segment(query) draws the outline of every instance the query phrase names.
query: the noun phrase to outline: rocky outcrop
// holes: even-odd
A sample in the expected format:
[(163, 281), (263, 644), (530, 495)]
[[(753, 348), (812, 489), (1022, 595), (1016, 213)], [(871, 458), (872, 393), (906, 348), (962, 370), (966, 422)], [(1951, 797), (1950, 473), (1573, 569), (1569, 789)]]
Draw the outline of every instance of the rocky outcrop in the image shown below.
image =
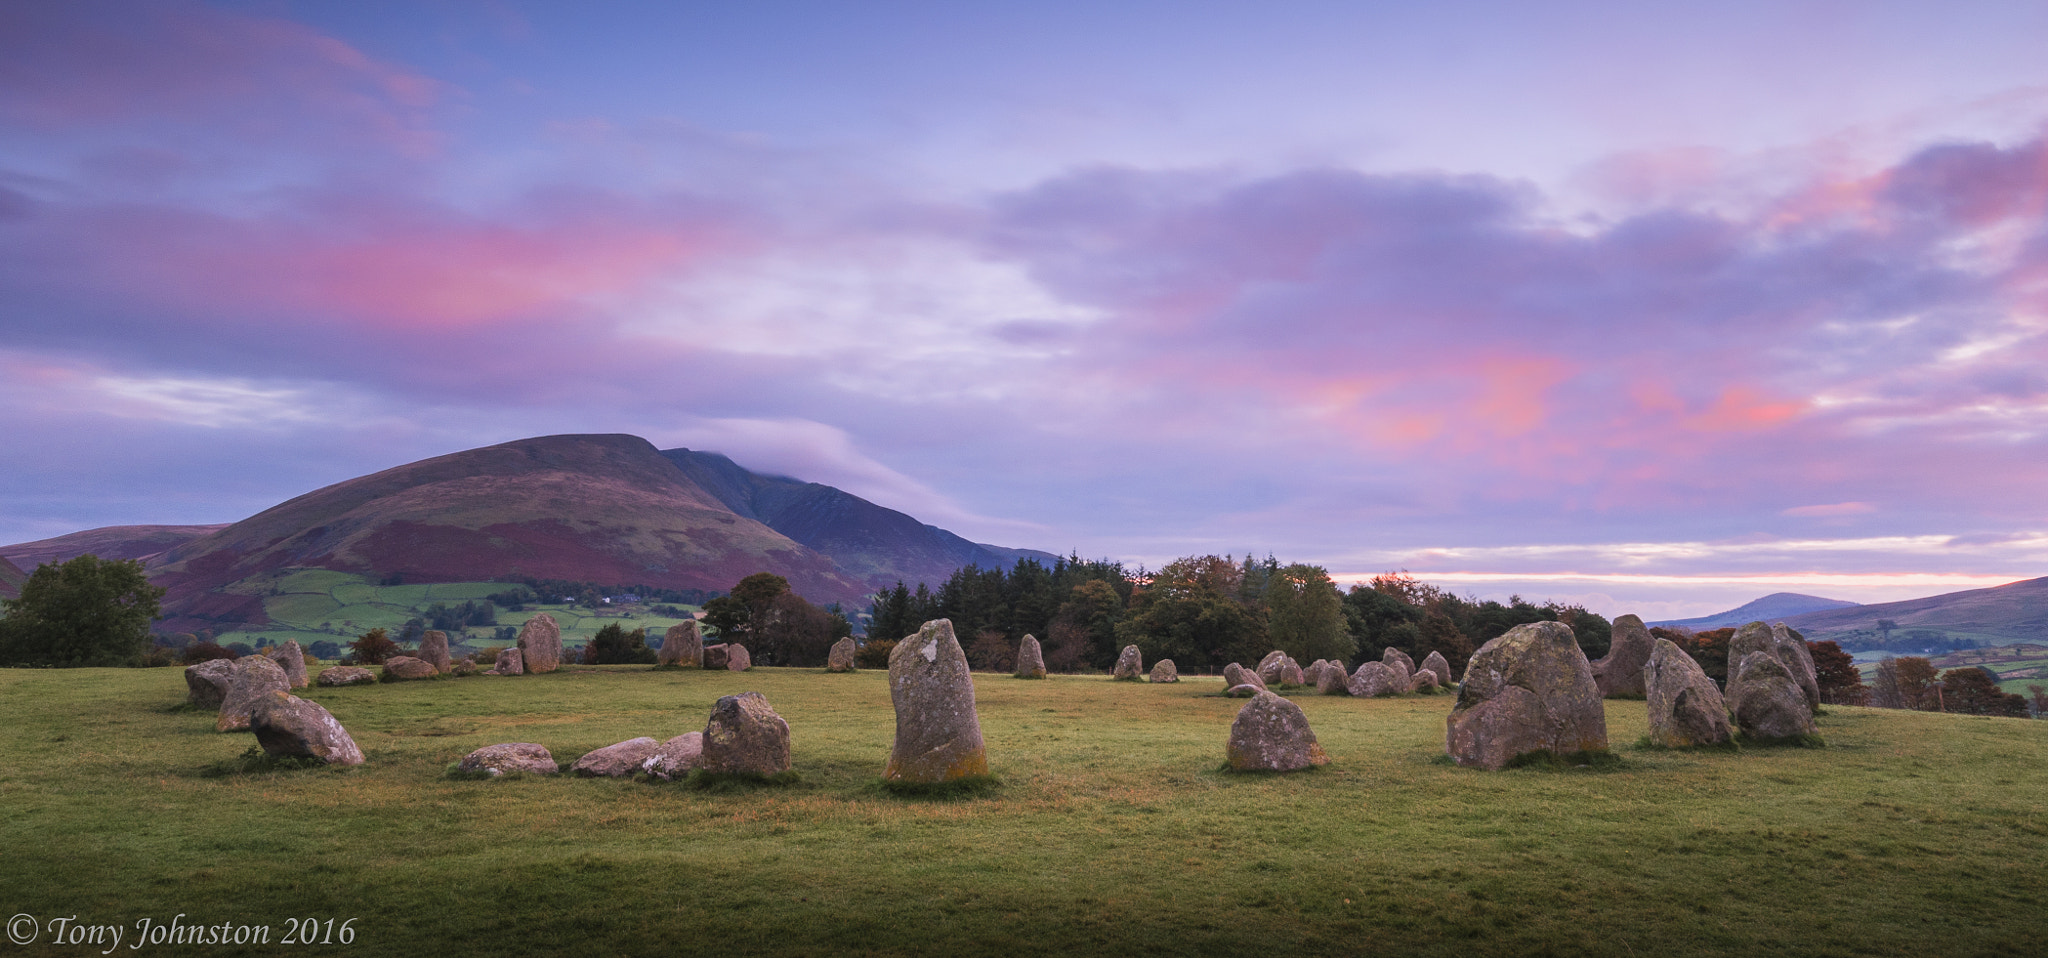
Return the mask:
[(988, 763), (976, 708), (972, 676), (949, 619), (938, 619), (925, 623), (917, 634), (903, 639), (891, 650), (889, 665), (891, 694), (896, 716), (896, 734), (884, 775), (886, 779), (916, 783), (935, 783), (988, 774)]
[(521, 652), (524, 671), (536, 674), (549, 673), (559, 668), (562, 662), (563, 652), (559, 626), (548, 613), (541, 613), (526, 621), (518, 636), (516, 646)]
[(352, 666), (333, 666), (320, 671), (315, 684), (325, 687), (335, 687), (368, 684), (374, 684), (377, 680), (376, 674), (369, 669)]
[(188, 667), (183, 671), (188, 687), (188, 704), (195, 709), (217, 711), (225, 700), (231, 687), (235, 670), (235, 659), (209, 659)]
[(1590, 665), (1603, 698), (1635, 698), (1647, 695), (1644, 671), (1657, 641), (1637, 614), (1624, 614), (1612, 622), (1612, 638), (1608, 654)]
[(1589, 664), (1568, 626), (1555, 622), (1538, 622), (1518, 626), (1481, 647), (1468, 664), (1455, 708), (1447, 719), (1446, 751), (1459, 765), (1499, 770), (1520, 755), (1543, 751), (1561, 757), (1608, 748), (1603, 704)]
[(1112, 679), (1120, 681), (1140, 681), (1144, 676), (1141, 654), (1136, 645), (1127, 645), (1121, 652), (1114, 668)]
[(433, 666), (438, 674), (448, 674), (452, 668), (448, 639), (446, 633), (438, 630), (428, 630), (423, 635), (416, 658)]
[(216, 730), (222, 732), (246, 730), (250, 728), (252, 710), (259, 701), (273, 692), (289, 692), (288, 680), (284, 671), (275, 661), (260, 655), (249, 655), (235, 660), (235, 670), (220, 709)]
[(1175, 663), (1170, 659), (1161, 659), (1156, 662), (1149, 674), (1149, 681), (1153, 683), (1176, 683), (1180, 681)]
[(304, 651), (295, 640), (289, 640), (270, 649), (265, 653), (285, 671), (290, 688), (296, 689), (308, 687), (309, 683)]
[(639, 737), (588, 752), (572, 765), (571, 772), (580, 777), (627, 777), (641, 770), (643, 765), (655, 756), (662, 744), (652, 737)]
[(260, 697), (251, 707), (249, 727), (266, 753), (278, 757), (312, 758), (329, 765), (359, 765), (365, 762), (363, 754), (343, 726), (322, 706), (279, 690)]
[(464, 772), (485, 772), (494, 777), (515, 773), (550, 775), (559, 772), (559, 766), (545, 747), (534, 743), (500, 743), (477, 749), (463, 758), (457, 767)]
[(1016, 677), (1024, 679), (1043, 679), (1048, 677), (1040, 643), (1034, 636), (1026, 634), (1020, 643), (1017, 659)]
[(790, 770), (790, 738), (788, 725), (759, 692), (746, 692), (719, 698), (702, 733), (702, 747), (696, 767), (710, 774), (727, 775), (771, 776)]
[(843, 637), (833, 644), (829, 650), (827, 668), (829, 672), (840, 673), (856, 671), (856, 661), (857, 647), (855, 641), (850, 637)]
[(702, 668), (703, 656), (703, 645), (698, 623), (693, 619), (669, 627), (665, 632), (661, 649), (657, 652), (657, 665), (687, 668)]
[(1722, 693), (1716, 684), (1682, 648), (1668, 640), (1656, 639), (1644, 669), (1650, 740), (1655, 744), (1675, 748), (1721, 744), (1730, 741), (1730, 727)]
[(430, 663), (408, 656), (393, 656), (383, 663), (382, 681), (402, 681), (434, 678), (440, 674)]
[(1397, 675), (1382, 662), (1369, 661), (1361, 664), (1355, 673), (1348, 679), (1347, 693), (1355, 697), (1375, 697), (1399, 694), (1405, 690), (1405, 685), (1397, 685)]
[(1269, 691), (1259, 691), (1239, 712), (1232, 725), (1227, 747), (1227, 764), (1235, 771), (1288, 772), (1328, 763), (1328, 759), (1309, 726), (1305, 715), (1298, 705)]
[(1789, 669), (1769, 651), (1750, 651), (1736, 664), (1731, 666), (1725, 701), (1736, 726), (1746, 737), (1766, 742), (1799, 739), (1817, 734), (1812, 712), (1798, 681)]

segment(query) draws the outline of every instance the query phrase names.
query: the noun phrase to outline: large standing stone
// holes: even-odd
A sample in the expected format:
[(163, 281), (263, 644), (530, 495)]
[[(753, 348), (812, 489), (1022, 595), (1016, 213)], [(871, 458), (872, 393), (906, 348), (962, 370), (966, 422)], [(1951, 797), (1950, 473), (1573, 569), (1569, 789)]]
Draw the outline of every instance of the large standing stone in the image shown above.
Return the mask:
[(452, 665), (447, 634), (438, 630), (428, 630), (424, 634), (416, 657), (434, 667), (439, 674), (450, 673)]
[(500, 743), (477, 749), (462, 759), (458, 766), (461, 771), (468, 772), (484, 771), (494, 777), (510, 773), (555, 774), (559, 772), (559, 766), (545, 747), (534, 743)]
[(1307, 685), (1308, 681), (1303, 670), (1296, 660), (1288, 657), (1283, 660), (1281, 671), (1281, 681), (1282, 685), (1296, 686)]
[(523, 671), (540, 674), (554, 671), (561, 666), (563, 652), (559, 626), (548, 613), (541, 613), (526, 621), (520, 632), (515, 646), (522, 652)]
[(1369, 661), (1361, 664), (1355, 673), (1350, 676), (1347, 685), (1348, 694), (1355, 697), (1373, 697), (1395, 695), (1405, 690), (1405, 685), (1396, 685), (1397, 675), (1382, 662)]
[(1328, 665), (1327, 660), (1319, 658), (1315, 660), (1303, 670), (1306, 684), (1319, 685), (1321, 676)]
[(1433, 692), (1441, 687), (1435, 672), (1429, 669), (1418, 669), (1411, 678), (1408, 690), (1415, 692)]
[(594, 750), (583, 755), (572, 765), (571, 772), (580, 777), (626, 777), (640, 771), (645, 763), (654, 757), (662, 743), (651, 737), (639, 737)]
[(1611, 645), (1607, 655), (1591, 664), (1596, 683), (1605, 698), (1646, 696), (1646, 680), (1643, 672), (1653, 651), (1655, 639), (1638, 615), (1626, 614), (1613, 620)]
[(1255, 667), (1256, 673), (1265, 685), (1269, 687), (1283, 683), (1282, 674), (1284, 664), (1289, 658), (1282, 650), (1273, 650), (1266, 654)]
[(1260, 691), (1239, 712), (1232, 725), (1227, 748), (1227, 761), (1232, 770), (1287, 772), (1325, 764), (1328, 760), (1299, 705), (1269, 691)]
[(1446, 685), (1455, 684), (1455, 677), (1447, 660), (1439, 651), (1432, 650), (1424, 659), (1421, 668), (1431, 671), (1436, 675), (1440, 683)]
[(1559, 757), (1608, 748), (1604, 706), (1588, 662), (1576, 643), (1571, 627), (1554, 621), (1520, 625), (1480, 647), (1468, 664), (1456, 706), (1447, 719), (1446, 751), (1458, 764), (1490, 769), (1500, 769), (1518, 756), (1543, 750)]
[(377, 680), (376, 675), (368, 669), (354, 666), (334, 666), (322, 670), (315, 683), (324, 687), (335, 687), (366, 684), (374, 684)]
[(304, 651), (295, 640), (289, 640), (273, 647), (265, 653), (285, 671), (289, 686), (294, 689), (307, 687), (309, 683)]
[(1325, 695), (1349, 695), (1349, 679), (1340, 664), (1326, 663), (1318, 675), (1315, 683), (1319, 693)]
[(499, 651), (495, 658), (493, 668), (489, 671), (501, 675), (519, 675), (524, 673), (523, 660), (523, 654), (519, 648), (510, 648)]
[(770, 776), (790, 770), (790, 742), (788, 726), (759, 692), (747, 692), (718, 699), (702, 734), (702, 749), (695, 766), (707, 773)]
[(1227, 665), (1223, 671), (1224, 682), (1226, 690), (1242, 686), (1251, 686), (1261, 691), (1268, 689), (1265, 683), (1254, 671), (1246, 669), (1238, 663), (1232, 662)]
[(441, 674), (429, 663), (411, 656), (393, 656), (383, 663), (382, 680), (387, 681), (401, 681), (433, 678)]
[(988, 763), (975, 705), (974, 690), (968, 664), (948, 618), (927, 621), (916, 635), (904, 638), (891, 651), (889, 662), (890, 684), (896, 719), (896, 733), (884, 778), (915, 783), (934, 783), (988, 774)]
[(851, 637), (843, 637), (832, 645), (828, 654), (828, 671), (840, 673), (856, 671), (856, 663), (857, 645)]
[(657, 656), (657, 664), (686, 668), (697, 668), (703, 665), (703, 645), (698, 623), (693, 619), (669, 627), (665, 633), (662, 646)]
[(1731, 668), (1725, 700), (1735, 724), (1746, 736), (1766, 741), (1790, 739), (1816, 734), (1816, 730), (1811, 709), (1797, 680), (1787, 667), (1768, 651), (1751, 651)]
[(1695, 661), (1675, 643), (1660, 638), (1655, 641), (1643, 672), (1648, 706), (1649, 738), (1656, 744), (1677, 748), (1726, 743), (1730, 738), (1728, 715), (1720, 689)]
[(344, 727), (322, 706), (278, 690), (261, 697), (252, 706), (250, 712), (250, 728), (267, 754), (282, 757), (314, 758), (328, 765), (359, 765), (364, 763), (364, 756)]
[(1170, 659), (1160, 659), (1155, 664), (1149, 675), (1149, 681), (1153, 683), (1178, 683), (1179, 679), (1175, 663)]
[(723, 670), (727, 668), (728, 654), (728, 645), (723, 643), (705, 645), (702, 650), (702, 667), (708, 670)]
[(1390, 671), (1392, 681), (1397, 689), (1405, 691), (1410, 686), (1415, 668), (1412, 658), (1397, 648), (1388, 647), (1383, 650), (1382, 664)]
[(1782, 623), (1772, 625), (1774, 653), (1800, 686), (1807, 700), (1810, 710), (1817, 714), (1820, 710), (1821, 702), (1817, 679), (1817, 668), (1813, 661), (1810, 650), (1803, 641), (1793, 636), (1790, 629)]
[(663, 743), (642, 765), (642, 770), (652, 777), (665, 781), (671, 781), (684, 777), (695, 766), (702, 752), (703, 742), (703, 732), (693, 731), (672, 738)]
[(1026, 679), (1043, 679), (1048, 677), (1040, 643), (1034, 636), (1026, 634), (1020, 644), (1017, 659), (1016, 677)]
[(231, 687), (236, 668), (234, 659), (211, 659), (187, 667), (184, 672), (188, 687), (188, 702), (194, 709), (219, 710)]
[(273, 692), (289, 692), (288, 678), (282, 668), (275, 661), (260, 655), (249, 655), (235, 660), (235, 671), (219, 712), (216, 729), (222, 732), (246, 730), (250, 728), (251, 712), (259, 700)]
[(751, 669), (751, 659), (750, 654), (744, 646), (736, 643), (728, 643), (726, 647), (726, 656), (725, 667), (728, 671), (743, 672)]
[(1136, 645), (1127, 645), (1121, 652), (1114, 668), (1112, 679), (1123, 681), (1139, 681), (1144, 675), (1141, 653)]

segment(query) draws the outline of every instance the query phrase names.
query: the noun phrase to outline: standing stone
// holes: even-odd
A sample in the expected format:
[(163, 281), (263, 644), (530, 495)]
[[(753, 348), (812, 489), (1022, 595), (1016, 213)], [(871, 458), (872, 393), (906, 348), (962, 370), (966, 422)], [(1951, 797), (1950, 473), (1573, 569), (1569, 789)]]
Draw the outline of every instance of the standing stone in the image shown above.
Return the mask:
[(758, 691), (723, 697), (718, 700), (702, 733), (702, 748), (695, 766), (707, 773), (770, 776), (790, 770), (790, 743), (788, 726)]
[(1388, 647), (1383, 650), (1382, 663), (1390, 672), (1395, 687), (1401, 691), (1409, 688), (1415, 668), (1412, 658), (1397, 648)]
[(968, 664), (948, 618), (926, 622), (917, 634), (897, 642), (889, 657), (890, 684), (896, 719), (896, 734), (884, 775), (886, 779), (917, 783), (935, 783), (988, 774), (988, 763), (975, 705), (974, 690)]
[(229, 693), (235, 671), (234, 659), (210, 659), (185, 668), (185, 676), (188, 686), (188, 702), (194, 709), (218, 710)]
[(545, 747), (535, 743), (500, 743), (480, 748), (467, 755), (458, 765), (459, 770), (466, 772), (484, 771), (494, 777), (510, 773), (520, 773), (550, 775), (559, 773), (559, 766)]
[(1298, 705), (1269, 691), (1260, 691), (1239, 712), (1232, 725), (1227, 748), (1227, 760), (1230, 768), (1237, 771), (1294, 771), (1328, 763), (1328, 759), (1309, 726), (1305, 715)]
[(1319, 693), (1325, 695), (1349, 695), (1349, 678), (1339, 664), (1326, 663), (1318, 674), (1315, 684)]
[(639, 737), (589, 752), (578, 759), (571, 768), (572, 773), (580, 777), (627, 777), (641, 770), (644, 763), (654, 758), (662, 743), (651, 737)]
[(1255, 667), (1255, 672), (1265, 685), (1269, 687), (1283, 683), (1282, 671), (1288, 656), (1283, 651), (1273, 650), (1266, 654)]
[(1024, 679), (1043, 679), (1048, 677), (1040, 643), (1034, 636), (1026, 634), (1020, 644), (1017, 659), (1016, 677)]
[(1792, 739), (1816, 734), (1812, 711), (1796, 678), (1786, 666), (1767, 651), (1753, 651), (1744, 656), (1731, 670), (1725, 700), (1735, 724), (1745, 736), (1765, 741)]
[(669, 627), (665, 633), (662, 646), (657, 657), (657, 664), (685, 668), (700, 668), (703, 661), (703, 645), (698, 623), (693, 619)]
[(1142, 663), (1141, 653), (1136, 645), (1127, 645), (1121, 652), (1114, 668), (1112, 679), (1122, 681), (1139, 681), (1144, 673)]
[(1156, 662), (1149, 675), (1149, 681), (1153, 683), (1178, 683), (1179, 679), (1175, 663), (1170, 659), (1161, 659)]
[(1576, 643), (1571, 627), (1554, 621), (1520, 625), (1481, 646), (1468, 664), (1456, 705), (1447, 719), (1446, 751), (1458, 764), (1499, 770), (1519, 755), (1545, 750), (1558, 757), (1608, 748), (1604, 707), (1588, 661)]
[(1415, 692), (1433, 692), (1441, 687), (1436, 674), (1431, 669), (1418, 669), (1411, 678), (1408, 690)]
[(453, 660), (448, 674), (453, 676), (464, 677), (478, 674), (478, 668), (475, 662), (466, 657)]
[(1405, 686), (1397, 685), (1395, 673), (1382, 662), (1368, 661), (1360, 665), (1358, 669), (1349, 679), (1347, 685), (1348, 694), (1355, 697), (1373, 697), (1395, 695), (1405, 690)]
[(729, 643), (726, 647), (726, 658), (725, 667), (728, 671), (743, 672), (751, 669), (751, 661), (750, 654), (744, 646), (736, 643)]
[(433, 666), (438, 674), (448, 674), (452, 667), (447, 633), (437, 630), (428, 630), (423, 635), (416, 658)]
[(295, 689), (308, 687), (309, 683), (304, 652), (295, 640), (288, 640), (280, 645), (272, 647), (266, 654), (284, 670), (290, 687)]
[(1643, 671), (1654, 649), (1655, 638), (1636, 614), (1625, 614), (1613, 620), (1611, 645), (1607, 655), (1590, 664), (1603, 698), (1646, 696), (1646, 680)]
[(1651, 741), (1662, 746), (1677, 748), (1726, 743), (1731, 738), (1728, 717), (1721, 691), (1697, 663), (1681, 647), (1660, 637), (1655, 641), (1644, 671)]
[(1321, 674), (1327, 666), (1327, 660), (1318, 658), (1303, 670), (1306, 684), (1319, 685)]
[(267, 754), (280, 757), (314, 758), (328, 765), (359, 765), (365, 762), (363, 754), (342, 725), (322, 706), (278, 690), (261, 697), (251, 706), (249, 727)]
[(1810, 710), (1817, 714), (1820, 710), (1821, 702), (1817, 679), (1817, 668), (1805, 643), (1791, 634), (1791, 630), (1781, 622), (1772, 626), (1774, 653), (1800, 686), (1808, 702)]
[(365, 668), (350, 666), (334, 666), (322, 670), (315, 683), (323, 687), (336, 687), (367, 684), (376, 684), (376, 674)]
[(1446, 685), (1455, 684), (1455, 677), (1447, 660), (1439, 651), (1432, 650), (1422, 663), (1421, 668), (1432, 671), (1437, 677), (1440, 683)]
[(1245, 668), (1237, 663), (1233, 662), (1226, 666), (1223, 672), (1224, 682), (1227, 690), (1242, 686), (1250, 686), (1259, 691), (1263, 691), (1267, 689), (1265, 682), (1254, 672)]
[(1291, 686), (1299, 686), (1308, 684), (1305, 674), (1297, 661), (1288, 656), (1283, 659), (1280, 675), (1281, 684)]
[(708, 670), (723, 670), (727, 668), (728, 650), (727, 643), (705, 645), (702, 649), (702, 667)]
[(519, 675), (524, 673), (523, 660), (523, 654), (519, 648), (508, 648), (497, 653), (491, 672), (501, 675)]
[(265, 696), (273, 692), (289, 692), (288, 678), (282, 668), (275, 661), (260, 655), (249, 655), (235, 660), (235, 670), (227, 693), (220, 708), (216, 729), (221, 732), (249, 730), (252, 709)]
[(642, 770), (654, 778), (664, 781), (671, 781), (684, 777), (696, 764), (702, 752), (703, 742), (703, 732), (693, 731), (672, 738), (663, 743), (642, 765)]
[(550, 673), (561, 666), (563, 653), (559, 627), (550, 614), (540, 613), (527, 621), (520, 631), (516, 645), (521, 652), (524, 671), (537, 674)]
[(856, 661), (857, 645), (851, 637), (843, 637), (832, 645), (828, 654), (828, 671), (839, 673), (856, 671)]
[(434, 678), (440, 674), (431, 664), (417, 658), (408, 656), (393, 656), (383, 663), (382, 681), (401, 681)]

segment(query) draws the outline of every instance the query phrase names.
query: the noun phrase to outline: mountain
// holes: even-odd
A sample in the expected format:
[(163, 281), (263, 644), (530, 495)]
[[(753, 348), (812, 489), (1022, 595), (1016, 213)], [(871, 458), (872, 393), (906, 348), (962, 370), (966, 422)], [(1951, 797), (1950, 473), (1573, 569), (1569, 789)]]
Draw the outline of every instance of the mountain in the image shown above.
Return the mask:
[(1857, 606), (1853, 608), (1812, 612), (1786, 617), (1786, 624), (1801, 631), (1809, 640), (1854, 638), (1860, 634), (1874, 639), (1887, 631), (1879, 628), (1879, 620), (1891, 620), (1893, 633), (1920, 630), (2000, 644), (2018, 641), (2039, 641), (2048, 637), (2048, 577), (2013, 582), (1996, 587), (1944, 594), (1926, 598)]
[(36, 541), (0, 546), (0, 555), (24, 569), (32, 570), (40, 564), (67, 561), (80, 555), (93, 554), (103, 559), (145, 559), (196, 538), (223, 529), (226, 525), (137, 525), (102, 527)]
[(678, 448), (661, 454), (737, 515), (758, 520), (778, 532), (818, 552), (830, 556), (842, 571), (875, 589), (893, 585), (897, 580), (938, 584), (964, 565), (1008, 569), (1020, 559), (1033, 558), (1050, 565), (1057, 557), (1048, 553), (975, 543), (950, 532), (827, 485), (748, 471), (723, 454)]
[(1648, 623), (1653, 626), (1683, 626), (1699, 630), (1708, 630), (1738, 626), (1754, 621), (1775, 621), (1810, 612), (1859, 607), (1856, 603), (1794, 593), (1781, 592), (1762, 597), (1732, 610), (1696, 618)]
[(830, 558), (721, 503), (642, 438), (622, 435), (573, 435), (527, 439), (428, 459), (316, 490), (164, 552), (149, 563), (154, 581), (168, 588), (162, 631), (188, 631), (225, 622), (263, 624), (263, 579), (289, 567), (325, 568), (417, 582), (477, 581), (520, 576), (677, 588), (726, 589), (747, 574), (767, 570), (788, 578), (794, 590), (817, 602), (858, 602), (871, 593), (867, 584), (842, 572)]
[(19, 596), (21, 585), (27, 580), (27, 574), (3, 555), (0, 555), (0, 598), (13, 598)]

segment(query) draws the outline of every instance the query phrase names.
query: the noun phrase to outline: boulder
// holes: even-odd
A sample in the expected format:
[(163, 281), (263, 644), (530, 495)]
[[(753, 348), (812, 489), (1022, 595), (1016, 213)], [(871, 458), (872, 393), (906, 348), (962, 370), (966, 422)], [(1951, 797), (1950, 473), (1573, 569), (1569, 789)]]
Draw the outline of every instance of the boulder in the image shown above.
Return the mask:
[(218, 710), (228, 694), (235, 672), (235, 659), (211, 659), (187, 667), (184, 672), (188, 687), (188, 704), (195, 709)]
[(968, 664), (948, 618), (927, 621), (916, 635), (903, 638), (891, 651), (889, 661), (890, 687), (896, 718), (896, 735), (883, 778), (915, 783), (935, 783), (988, 774), (988, 763), (976, 709), (974, 690)]
[(304, 651), (295, 640), (289, 640), (264, 652), (284, 670), (290, 687), (295, 689), (308, 687), (309, 683)]
[(1655, 639), (1638, 615), (1626, 614), (1613, 620), (1611, 645), (1607, 655), (1591, 663), (1594, 677), (1603, 697), (1611, 698), (1622, 697), (1632, 698), (1646, 696), (1646, 681), (1643, 673), (1654, 648)]
[(382, 681), (418, 680), (436, 677), (440, 672), (429, 663), (411, 656), (393, 656), (383, 663)]
[(1297, 662), (1289, 656), (1283, 660), (1280, 672), (1280, 680), (1282, 685), (1296, 686), (1307, 685), (1308, 681), (1303, 670)]
[(537, 674), (549, 673), (559, 668), (562, 662), (563, 652), (559, 627), (555, 620), (548, 613), (540, 613), (527, 621), (521, 629), (515, 646), (522, 652), (522, 664), (525, 672)]
[(1273, 650), (1266, 654), (1255, 667), (1255, 672), (1267, 687), (1282, 684), (1282, 669), (1288, 657), (1283, 651)]
[(1179, 679), (1175, 663), (1170, 659), (1162, 659), (1157, 661), (1149, 674), (1149, 681), (1153, 683), (1178, 683)]
[(313, 758), (329, 765), (359, 765), (365, 762), (363, 754), (342, 725), (322, 706), (279, 689), (259, 698), (251, 705), (249, 727), (267, 754), (279, 757)]
[(664, 781), (671, 781), (685, 777), (697, 762), (702, 752), (703, 732), (693, 731), (672, 738), (662, 743), (656, 751), (642, 763), (641, 769), (651, 777)]
[(1656, 744), (1676, 748), (1725, 743), (1731, 738), (1728, 717), (1721, 690), (1679, 645), (1660, 638), (1653, 643), (1652, 651), (1643, 671), (1648, 709), (1649, 737)]
[(701, 735), (701, 750), (695, 767), (708, 773), (769, 776), (790, 770), (790, 742), (788, 726), (759, 692), (747, 692), (718, 699)]
[(1314, 685), (1319, 685), (1321, 676), (1328, 664), (1327, 660), (1319, 658), (1303, 669), (1305, 684)]
[(463, 758), (457, 767), (463, 772), (484, 771), (494, 777), (510, 773), (556, 774), (560, 768), (546, 747), (533, 743), (501, 743), (477, 749)]
[(517, 648), (510, 648), (499, 651), (495, 658), (493, 667), (490, 672), (501, 675), (519, 675), (524, 673), (523, 660), (523, 653)]
[(661, 747), (661, 742), (651, 737), (639, 737), (586, 753), (572, 765), (571, 772), (580, 777), (627, 777), (641, 770), (644, 763), (652, 759)]
[(260, 655), (250, 655), (234, 660), (235, 670), (220, 708), (216, 729), (221, 732), (242, 731), (250, 728), (251, 712), (258, 701), (273, 692), (289, 692), (288, 678), (282, 668), (275, 661)]
[(725, 643), (705, 645), (702, 649), (702, 667), (708, 670), (725, 670), (727, 665), (728, 648)]
[(416, 658), (433, 666), (439, 674), (446, 674), (451, 671), (452, 665), (446, 633), (438, 630), (429, 630), (424, 632)]
[(1389, 670), (1395, 689), (1404, 691), (1409, 688), (1415, 668), (1412, 658), (1400, 650), (1389, 647), (1384, 650), (1381, 662)]
[(855, 671), (857, 647), (852, 637), (843, 637), (833, 644), (828, 653), (828, 671), (841, 673)]
[(1325, 695), (1349, 695), (1349, 679), (1340, 664), (1326, 663), (1316, 679), (1316, 686), (1319, 693)]
[(1810, 650), (1803, 641), (1793, 636), (1790, 629), (1782, 623), (1772, 625), (1774, 653), (1800, 686), (1808, 702), (1810, 710), (1816, 713), (1820, 711), (1821, 702), (1817, 679), (1817, 668), (1814, 664)]
[(1440, 684), (1447, 685), (1455, 684), (1456, 679), (1447, 660), (1440, 652), (1433, 650), (1425, 657), (1420, 667), (1434, 672), (1438, 679)]
[[(1250, 698), (1267, 691), (1263, 687), (1250, 684), (1240, 684), (1227, 687), (1224, 693), (1225, 697), (1244, 698)], [(1252, 675), (1248, 671), (1246, 675)]]
[(479, 670), (475, 662), (467, 658), (462, 658), (452, 661), (448, 674), (459, 677), (477, 675)]
[(1735, 725), (1745, 736), (1765, 741), (1791, 739), (1816, 734), (1811, 708), (1797, 679), (1787, 667), (1769, 652), (1760, 650), (1747, 653), (1731, 670), (1725, 700)]
[(1139, 681), (1144, 675), (1141, 653), (1136, 645), (1127, 645), (1121, 652), (1114, 668), (1112, 679), (1122, 681)]
[(1441, 687), (1435, 672), (1429, 669), (1419, 669), (1412, 676), (1407, 690), (1413, 692), (1433, 691)]
[(728, 671), (743, 672), (751, 669), (751, 659), (750, 654), (744, 646), (736, 643), (728, 643), (726, 647), (726, 656), (725, 667)]
[(1328, 760), (1299, 705), (1269, 691), (1259, 691), (1239, 712), (1232, 724), (1227, 749), (1227, 764), (1232, 770), (1286, 772), (1326, 764)]
[(320, 671), (315, 683), (324, 687), (335, 687), (376, 683), (377, 679), (376, 674), (366, 668), (351, 666), (333, 666)]
[(1604, 706), (1588, 662), (1576, 642), (1571, 627), (1554, 621), (1520, 625), (1481, 646), (1468, 664), (1456, 705), (1447, 719), (1446, 751), (1458, 764), (1498, 770), (1520, 755), (1545, 751), (1560, 757), (1608, 748)]
[(1347, 694), (1356, 697), (1373, 697), (1394, 695), (1406, 690), (1405, 686), (1396, 684), (1396, 674), (1382, 662), (1368, 661), (1360, 665), (1358, 669), (1347, 681)]
[(1259, 691), (1266, 690), (1267, 686), (1264, 681), (1260, 679), (1256, 673), (1236, 663), (1227, 664), (1223, 672), (1223, 678), (1227, 689), (1248, 685)]
[(657, 664), (685, 668), (700, 668), (703, 663), (703, 644), (698, 624), (694, 619), (669, 627), (665, 632), (662, 645), (657, 655)]
[(1043, 679), (1048, 677), (1040, 643), (1034, 636), (1026, 634), (1020, 643), (1017, 659), (1016, 677), (1026, 679)]

